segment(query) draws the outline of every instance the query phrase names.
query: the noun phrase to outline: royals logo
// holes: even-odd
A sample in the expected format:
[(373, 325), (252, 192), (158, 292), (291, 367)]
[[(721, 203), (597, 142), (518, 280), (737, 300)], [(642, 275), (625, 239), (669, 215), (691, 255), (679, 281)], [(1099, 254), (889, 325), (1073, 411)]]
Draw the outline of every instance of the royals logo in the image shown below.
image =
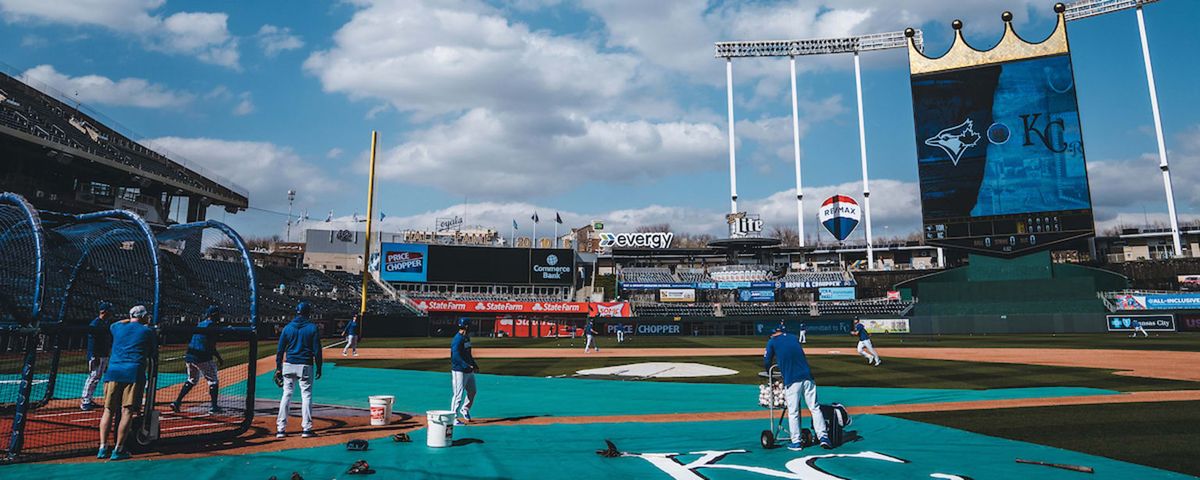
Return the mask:
[(970, 118), (962, 123), (953, 127), (943, 129), (934, 136), (925, 140), (924, 145), (939, 147), (949, 156), (956, 167), (961, 157), (968, 149), (976, 146), (982, 137), (973, 130), (973, 122)]

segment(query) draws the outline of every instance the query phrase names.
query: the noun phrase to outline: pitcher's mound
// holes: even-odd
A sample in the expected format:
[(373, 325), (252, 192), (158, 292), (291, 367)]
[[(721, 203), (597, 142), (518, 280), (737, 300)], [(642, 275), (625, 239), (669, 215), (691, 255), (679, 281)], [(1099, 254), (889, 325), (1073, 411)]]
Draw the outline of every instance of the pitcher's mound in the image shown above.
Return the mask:
[(585, 376), (614, 376), (648, 378), (677, 378), (723, 376), (738, 374), (736, 370), (695, 363), (651, 362), (601, 368), (581, 370), (576, 375)]

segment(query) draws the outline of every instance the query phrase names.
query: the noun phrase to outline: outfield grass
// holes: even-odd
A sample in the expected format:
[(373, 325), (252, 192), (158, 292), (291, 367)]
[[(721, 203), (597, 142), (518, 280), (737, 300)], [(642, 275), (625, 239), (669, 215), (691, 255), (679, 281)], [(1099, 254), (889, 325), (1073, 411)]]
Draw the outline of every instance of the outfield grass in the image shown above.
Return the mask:
[[(1008, 348), (1054, 348), (1200, 351), (1200, 332), (1157, 333), (1148, 338), (1130, 338), (1122, 334), (1069, 334), (939, 335), (891, 335), (877, 334), (872, 338), (877, 348), (925, 347)], [(618, 344), (613, 336), (601, 336), (597, 340), (602, 348), (726, 348), (743, 347), (760, 348), (765, 346), (766, 336), (637, 336), (629, 335), (625, 343)], [(477, 347), (542, 348), (583, 348), (583, 339), (472, 337), (473, 345)], [(413, 348), (448, 347), (451, 339), (423, 337), (399, 338), (367, 338), (360, 341), (360, 348), (408, 347)], [(857, 340), (849, 335), (827, 336), (809, 335), (807, 348), (853, 348)]]
[(1193, 475), (1200, 476), (1200, 458), (1198, 454), (1196, 429), (1200, 424), (1200, 401), (1120, 404), (1116, 405), (1089, 405), (896, 414), (892, 416), (965, 430), (987, 435), (1051, 446)]
[[(810, 360), (818, 385), (856, 387), (981, 389), (1036, 387), (1085, 387), (1123, 391), (1199, 389), (1200, 383), (1114, 375), (1111, 370), (1030, 365), (894, 358), (886, 358), (880, 367), (869, 366), (858, 356), (812, 356)], [(523, 376), (571, 376), (578, 370), (664, 360), (660, 358), (629, 358), (592, 357), (588, 358), (572, 358), (480, 359), (483, 373)], [(737, 370), (738, 374), (729, 376), (652, 380), (670, 382), (756, 384), (762, 382), (757, 373), (762, 370), (762, 356), (730, 356), (726, 357), (674, 357), (667, 360), (674, 362), (694, 362)], [(433, 371), (449, 371), (449, 361), (445, 359), (421, 360), (366, 360), (326, 357), (340, 366)]]

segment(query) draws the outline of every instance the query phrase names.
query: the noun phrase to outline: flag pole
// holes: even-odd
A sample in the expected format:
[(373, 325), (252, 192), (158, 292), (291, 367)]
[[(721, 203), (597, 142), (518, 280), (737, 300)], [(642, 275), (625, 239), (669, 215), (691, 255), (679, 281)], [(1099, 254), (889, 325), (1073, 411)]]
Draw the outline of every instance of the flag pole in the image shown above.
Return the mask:
[(539, 222), (535, 220), (533, 223), (534, 223), (533, 230), (533, 237), (531, 243), (531, 247), (529, 248), (537, 248), (537, 227)]
[(367, 307), (367, 293), (368, 289), (371, 241), (371, 234), (373, 215), (373, 194), (376, 159), (377, 132), (372, 130), (371, 139), (371, 144), (369, 174), (367, 213), (366, 237), (364, 245), (363, 265), (361, 283), (361, 299), (359, 315), (360, 335)]

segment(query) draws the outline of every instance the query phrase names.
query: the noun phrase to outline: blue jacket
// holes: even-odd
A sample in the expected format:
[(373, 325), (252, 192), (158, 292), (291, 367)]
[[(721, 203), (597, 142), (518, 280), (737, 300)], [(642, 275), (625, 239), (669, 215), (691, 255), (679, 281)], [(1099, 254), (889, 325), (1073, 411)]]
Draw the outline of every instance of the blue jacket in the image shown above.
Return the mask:
[(97, 317), (88, 324), (93, 330), (88, 333), (87, 338), (87, 356), (89, 360), (93, 358), (102, 357), (107, 357), (110, 355), (112, 344), (111, 332), (109, 331), (110, 323)]
[(276, 359), (277, 369), (281, 369), (286, 355), (286, 363), (301, 365), (315, 365), (319, 370), (323, 362), (318, 325), (312, 324), (306, 316), (298, 315), (283, 328), (279, 339)]
[(146, 366), (148, 355), (153, 351), (157, 340), (153, 329), (137, 322), (117, 322), (110, 326), (113, 342), (108, 368), (103, 378), (103, 382), (134, 383), (141, 383), (146, 381)]
[(478, 370), (477, 364), (472, 355), (470, 337), (462, 333), (458, 333), (452, 340), (451, 349), (451, 363), (452, 371), (465, 372), (472, 372)]
[(358, 323), (353, 320), (346, 324), (342, 332), (343, 336), (348, 335), (358, 335)]
[[(187, 347), (185, 355), (185, 362), (190, 363), (202, 363), (212, 360), (214, 356), (219, 356), (216, 347), (216, 335), (211, 333), (204, 333), (198, 332), (193, 335)], [(209, 319), (204, 319), (197, 324), (197, 328), (202, 328), (211, 327), (214, 323)]]
[(772, 337), (767, 344), (764, 359), (764, 369), (769, 371), (771, 364), (776, 362), (779, 366), (785, 388), (786, 387), (803, 380), (813, 381), (813, 377), (803, 349), (798, 338), (787, 333), (783, 333)]
[(859, 340), (862, 341), (869, 340), (870, 336), (865, 327), (861, 322), (855, 326), (855, 331), (857, 335)]

